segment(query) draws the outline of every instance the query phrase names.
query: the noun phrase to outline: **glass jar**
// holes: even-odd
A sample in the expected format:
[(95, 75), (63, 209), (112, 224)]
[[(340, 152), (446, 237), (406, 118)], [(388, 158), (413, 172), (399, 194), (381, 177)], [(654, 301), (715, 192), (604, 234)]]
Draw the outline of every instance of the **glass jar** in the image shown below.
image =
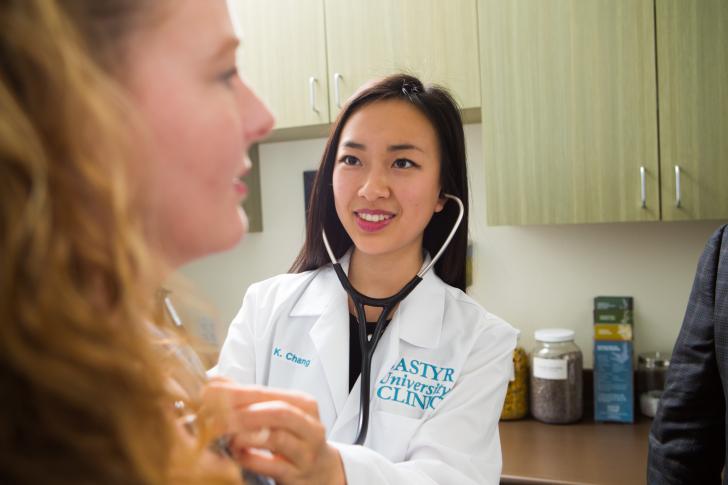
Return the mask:
[(513, 358), (513, 375), (508, 386), (503, 408), (500, 419), (503, 420), (514, 420), (524, 418), (528, 412), (528, 382), (529, 378), (528, 361), (528, 357), (525, 350), (519, 346), (514, 349)]
[(660, 352), (647, 352), (639, 354), (638, 359), (638, 392), (642, 393), (654, 390), (660, 391), (664, 390), (666, 374), (669, 367), (670, 356)]
[(657, 409), (663, 389), (664, 391), (666, 375), (669, 368), (670, 358), (669, 354), (657, 352), (640, 353), (638, 357), (637, 382), (637, 390), (639, 394), (641, 411), (645, 416), (654, 417)]
[(540, 421), (548, 423), (559, 424), (571, 423), (581, 419), (583, 411), (582, 396), (582, 380), (583, 358), (581, 350), (574, 342), (574, 331), (567, 329), (545, 329), (536, 331), (534, 336), (538, 344), (531, 354), (531, 371), (530, 375), (531, 393), (531, 414)]

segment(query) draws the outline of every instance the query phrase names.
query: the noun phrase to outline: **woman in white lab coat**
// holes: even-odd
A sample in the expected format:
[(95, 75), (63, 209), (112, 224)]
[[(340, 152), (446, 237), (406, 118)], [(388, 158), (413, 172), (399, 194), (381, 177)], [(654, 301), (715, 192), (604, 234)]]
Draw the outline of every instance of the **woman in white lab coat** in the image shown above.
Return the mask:
[[(249, 414), (262, 431), (250, 442), (237, 438), (236, 447), (243, 464), (253, 470), (280, 476), (280, 465), (309, 456), (322, 463), (316, 482), (359, 484), (498, 484), (502, 462), (497, 425), (510, 373), (517, 332), (507, 323), (488, 312), (464, 293), (468, 203), (464, 135), (458, 107), (446, 91), (436, 86), (425, 86), (413, 76), (395, 75), (364, 87), (345, 105), (330, 136), (312, 192), (304, 246), (294, 264), (291, 272), (250, 286), (222, 349), (219, 363), (211, 372), (236, 381), (304, 391), (315, 398), (326, 437), (304, 439), (305, 426), (297, 424), (296, 411), (284, 406)], [(397, 293), (440, 249), (458, 217), (458, 205), (443, 194), (455, 195), (464, 203), (465, 217), (445, 253), (423, 280), (387, 318), (391, 320), (373, 356), (370, 389), (370, 424), (365, 446), (351, 445), (357, 437), (361, 365), (354, 306), (333, 270), (322, 239), (322, 228), (355, 289), (370, 297), (383, 298)], [(376, 322), (382, 309), (366, 306), (367, 322)], [(271, 451), (273, 455), (244, 450), (253, 444)]]

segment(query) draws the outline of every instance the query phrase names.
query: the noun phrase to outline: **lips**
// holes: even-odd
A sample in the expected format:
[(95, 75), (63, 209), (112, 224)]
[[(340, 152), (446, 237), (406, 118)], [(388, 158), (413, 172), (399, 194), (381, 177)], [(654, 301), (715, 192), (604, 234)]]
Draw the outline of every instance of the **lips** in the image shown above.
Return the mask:
[(244, 197), (246, 196), (248, 191), (247, 186), (244, 182), (243, 183), (242, 177), (237, 177), (232, 180), (233, 189), (239, 196)]
[(243, 178), (247, 175), (251, 168), (251, 163), (247, 155), (246, 155), (244, 159), (244, 165), (242, 169), (232, 181), (233, 187), (236, 193), (243, 197), (247, 196), (248, 190), (247, 185), (245, 184)]
[(354, 213), (356, 222), (359, 228), (366, 232), (376, 232), (384, 228), (395, 218), (395, 214), (387, 211), (365, 209), (354, 211)]

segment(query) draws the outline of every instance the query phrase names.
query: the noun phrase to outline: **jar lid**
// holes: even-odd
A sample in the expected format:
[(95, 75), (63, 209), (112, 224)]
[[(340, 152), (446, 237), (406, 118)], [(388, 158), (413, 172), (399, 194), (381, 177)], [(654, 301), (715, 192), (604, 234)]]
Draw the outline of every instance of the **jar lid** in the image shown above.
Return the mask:
[(560, 329), (556, 328), (554, 329), (546, 329), (538, 330), (534, 332), (534, 336), (537, 341), (553, 343), (554, 342), (565, 342), (574, 340), (575, 332), (569, 329)]
[(658, 352), (646, 352), (638, 355), (638, 363), (643, 365), (648, 368), (655, 367), (669, 367), (670, 361), (670, 354), (666, 353)]

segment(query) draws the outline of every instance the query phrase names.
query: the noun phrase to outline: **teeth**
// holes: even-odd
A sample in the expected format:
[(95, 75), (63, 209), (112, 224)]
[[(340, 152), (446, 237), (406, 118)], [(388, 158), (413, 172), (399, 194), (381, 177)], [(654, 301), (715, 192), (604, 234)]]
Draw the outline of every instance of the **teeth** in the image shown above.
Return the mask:
[(357, 213), (358, 217), (359, 217), (364, 220), (370, 222), (380, 222), (384, 220), (390, 219), (392, 216), (380, 214)]

